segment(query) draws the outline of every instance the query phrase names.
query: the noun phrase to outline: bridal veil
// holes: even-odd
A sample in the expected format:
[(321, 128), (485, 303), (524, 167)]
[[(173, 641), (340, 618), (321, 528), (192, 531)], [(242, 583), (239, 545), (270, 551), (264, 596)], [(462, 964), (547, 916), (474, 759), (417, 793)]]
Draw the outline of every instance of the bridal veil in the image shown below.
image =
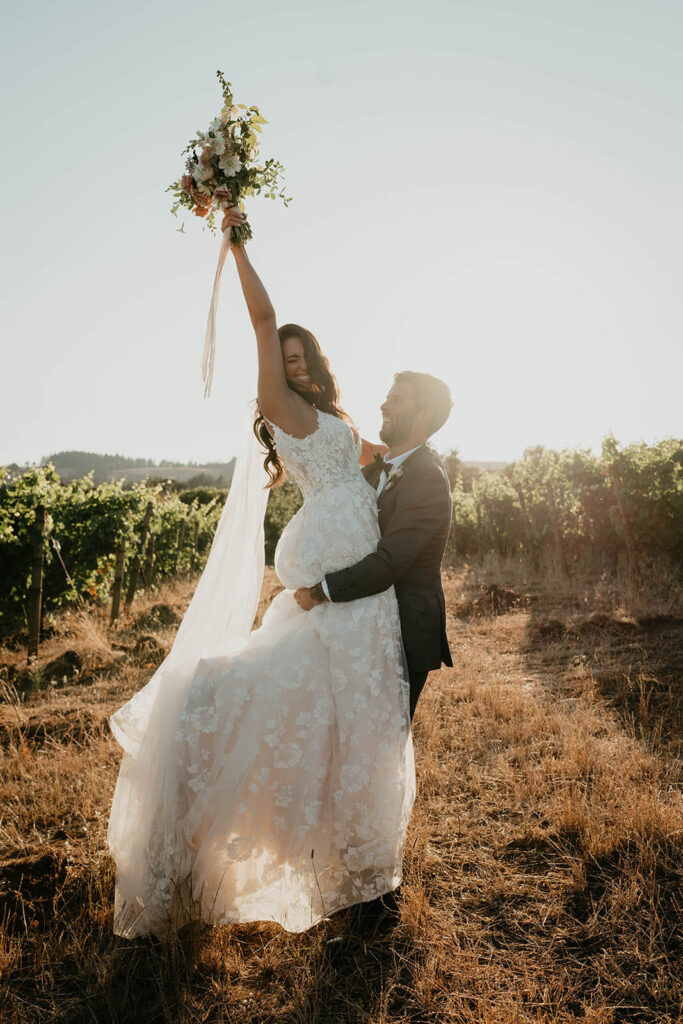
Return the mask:
[(145, 686), (109, 718), (112, 732), (124, 750), (134, 758), (138, 757), (156, 702), (161, 701), (169, 707), (181, 701), (189, 687), (199, 660), (216, 654), (225, 654), (240, 647), (248, 638), (258, 605), (265, 565), (264, 542), (264, 517), (270, 491), (264, 485), (269, 481), (263, 465), (263, 452), (253, 430), (253, 411), (245, 416), (246, 425), (240, 451), (237, 456), (229, 492), (215, 532), (206, 564), (168, 655)]

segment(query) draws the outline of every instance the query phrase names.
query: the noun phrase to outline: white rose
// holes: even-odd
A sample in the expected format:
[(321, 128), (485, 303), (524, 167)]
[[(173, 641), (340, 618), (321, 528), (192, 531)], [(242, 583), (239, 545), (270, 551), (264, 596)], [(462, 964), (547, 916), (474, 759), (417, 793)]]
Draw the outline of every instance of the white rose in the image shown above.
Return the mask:
[(237, 155), (224, 155), (219, 158), (219, 166), (224, 173), (229, 177), (233, 176), (241, 169), (242, 165)]
[(204, 181), (212, 177), (214, 173), (214, 166), (205, 164), (200, 161), (196, 166), (193, 176), (197, 182)]

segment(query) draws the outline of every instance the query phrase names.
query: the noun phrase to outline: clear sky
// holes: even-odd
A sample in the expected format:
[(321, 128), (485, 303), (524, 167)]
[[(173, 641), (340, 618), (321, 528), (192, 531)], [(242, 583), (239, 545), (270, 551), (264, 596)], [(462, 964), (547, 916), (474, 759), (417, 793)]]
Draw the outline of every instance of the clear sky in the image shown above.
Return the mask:
[(161, 459), (225, 460), (233, 454), (255, 364), (254, 341), (232, 257), (226, 263), (219, 308), (213, 396), (203, 399), (201, 352), (219, 241), (192, 215), (175, 220), (166, 187), (183, 172), (182, 148), (218, 114), (222, 102), (216, 68), (233, 84), (236, 102), (258, 105), (266, 118), (261, 153), (284, 163), (290, 204), (255, 197), (246, 206), (254, 232), (249, 255), (271, 296), (280, 323), (298, 321), (316, 334), (340, 383), (342, 402), (368, 438), (377, 440), (380, 404), (398, 369), (428, 370), (449, 382), (456, 402), (450, 421), (432, 439), (439, 451), (457, 448), (465, 460), (514, 460), (530, 445), (598, 447), (608, 430), (623, 444), (682, 435), (683, 330), (683, 62), (683, 5), (677, 0), (532, 0), (292, 2), (102, 2), (15, 3), (4, 15), (0, 70), (5, 98), (0, 127), (3, 148), (0, 463), (36, 461), (53, 450), (79, 449)]

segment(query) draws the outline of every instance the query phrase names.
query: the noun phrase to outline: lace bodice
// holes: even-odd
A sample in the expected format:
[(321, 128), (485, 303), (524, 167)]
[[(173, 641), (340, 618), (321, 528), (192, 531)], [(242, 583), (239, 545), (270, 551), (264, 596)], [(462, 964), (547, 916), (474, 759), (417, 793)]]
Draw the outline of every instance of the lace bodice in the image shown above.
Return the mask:
[(375, 492), (365, 479), (359, 465), (362, 440), (348, 423), (330, 414), (317, 410), (318, 428), (305, 438), (294, 437), (274, 424), (269, 425), (278, 453), (287, 471), (300, 486), (305, 502), (285, 528), (276, 547), (274, 561), (276, 573), (285, 587), (311, 586), (326, 574), (353, 564), (374, 550), (380, 537)]
[(299, 438), (287, 433), (276, 425), (267, 422), (278, 452), (288, 472), (300, 486), (304, 499), (312, 497), (316, 492), (339, 486), (365, 495), (374, 494), (362, 475), (359, 464), (361, 440), (357, 432), (345, 420), (316, 409), (318, 421), (317, 430), (305, 437)]

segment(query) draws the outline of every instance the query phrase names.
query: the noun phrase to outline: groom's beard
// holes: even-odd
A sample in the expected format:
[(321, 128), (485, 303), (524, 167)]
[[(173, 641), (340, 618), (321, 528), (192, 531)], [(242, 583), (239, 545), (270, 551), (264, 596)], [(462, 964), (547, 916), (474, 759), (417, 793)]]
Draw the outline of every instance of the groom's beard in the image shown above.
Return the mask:
[(390, 450), (404, 443), (410, 436), (413, 426), (413, 416), (407, 414), (391, 418), (390, 422), (382, 425), (379, 434), (381, 441), (389, 446)]

